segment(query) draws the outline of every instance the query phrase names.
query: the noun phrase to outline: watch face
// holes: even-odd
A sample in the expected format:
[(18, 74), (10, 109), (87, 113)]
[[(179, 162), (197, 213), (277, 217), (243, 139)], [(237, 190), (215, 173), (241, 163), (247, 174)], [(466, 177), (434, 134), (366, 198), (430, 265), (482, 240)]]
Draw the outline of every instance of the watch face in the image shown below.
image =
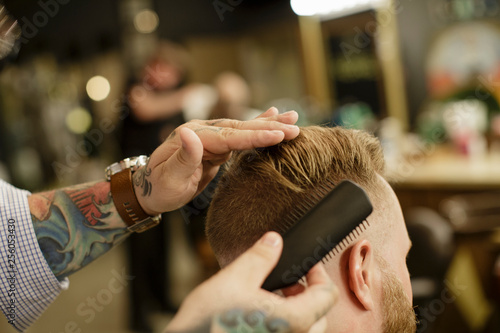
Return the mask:
[(121, 161), (114, 163), (110, 165), (105, 169), (105, 174), (108, 181), (111, 176), (125, 169), (130, 168), (132, 172), (136, 171), (139, 167), (144, 166), (148, 163), (149, 157), (145, 155), (141, 155), (139, 156), (127, 158)]
[(499, 89), (500, 81), (500, 28), (495, 24), (483, 22), (468, 22), (457, 24), (447, 29), (438, 36), (432, 45), (428, 54), (426, 70), (430, 94), (434, 97), (445, 97), (472, 85), (485, 84), (488, 90)]

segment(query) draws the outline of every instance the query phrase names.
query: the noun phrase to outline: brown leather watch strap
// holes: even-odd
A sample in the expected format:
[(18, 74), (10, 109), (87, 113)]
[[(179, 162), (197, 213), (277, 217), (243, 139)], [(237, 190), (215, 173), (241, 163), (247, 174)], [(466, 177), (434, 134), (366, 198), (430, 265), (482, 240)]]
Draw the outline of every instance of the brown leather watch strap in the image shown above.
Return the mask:
[(146, 214), (140, 205), (136, 197), (132, 179), (132, 171), (128, 168), (112, 175), (111, 178), (110, 183), (113, 200), (119, 214), (125, 223), (130, 227), (146, 219), (150, 218), (152, 217)]

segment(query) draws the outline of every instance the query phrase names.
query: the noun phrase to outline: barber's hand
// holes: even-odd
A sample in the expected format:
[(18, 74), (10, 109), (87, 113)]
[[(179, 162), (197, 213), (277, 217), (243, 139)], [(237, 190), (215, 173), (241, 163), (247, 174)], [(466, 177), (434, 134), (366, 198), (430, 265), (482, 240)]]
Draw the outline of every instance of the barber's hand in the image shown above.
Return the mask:
[(337, 300), (338, 292), (321, 264), (314, 266), (306, 276), (307, 282), (307, 288), (296, 288), (294, 295), (286, 298), (262, 289), (261, 285), (277, 263), (281, 253), (283, 244), (280, 235), (274, 232), (268, 232), (257, 243), (228, 266), (199, 286), (186, 298), (177, 314), (167, 328), (167, 332), (175, 332), (190, 331), (203, 332), (211, 329), (211, 332), (241, 331), (278, 332), (323, 332), (326, 328), (326, 320), (324, 316)]
[(151, 156), (148, 165), (134, 174), (134, 183), (138, 200), (145, 212), (151, 215), (174, 210), (186, 204), (202, 191), (217, 173), (220, 166), (229, 159), (232, 150), (243, 150), (274, 145), (284, 140), (291, 140), (299, 134), (299, 128), (294, 125), (298, 119), (297, 113), (292, 111), (279, 115), (277, 108), (271, 108), (254, 120), (242, 121), (227, 119), (212, 120), (206, 121), (194, 120), (180, 126), (171, 134), (169, 138), (156, 149)]

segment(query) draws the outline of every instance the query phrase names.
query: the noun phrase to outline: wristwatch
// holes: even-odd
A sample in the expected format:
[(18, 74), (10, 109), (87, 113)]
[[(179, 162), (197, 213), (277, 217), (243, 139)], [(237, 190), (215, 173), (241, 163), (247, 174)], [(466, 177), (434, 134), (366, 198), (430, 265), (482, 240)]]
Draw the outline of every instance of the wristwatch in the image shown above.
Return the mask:
[(151, 216), (144, 212), (137, 199), (135, 192), (132, 178), (132, 174), (140, 168), (146, 165), (149, 159), (146, 155), (133, 157), (127, 158), (119, 162), (113, 163), (105, 169), (106, 179), (110, 181), (111, 193), (116, 208), (119, 214), (128, 227), (128, 231), (141, 233), (159, 224), (161, 220), (161, 215)]

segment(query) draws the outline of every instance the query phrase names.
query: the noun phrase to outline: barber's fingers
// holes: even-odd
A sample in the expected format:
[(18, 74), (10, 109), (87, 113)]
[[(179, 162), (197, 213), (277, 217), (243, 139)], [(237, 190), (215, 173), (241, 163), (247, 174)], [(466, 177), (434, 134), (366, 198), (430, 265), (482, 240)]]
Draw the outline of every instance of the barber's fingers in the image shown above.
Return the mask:
[(294, 125), (298, 119), (298, 115), (295, 111), (291, 111), (281, 114), (276, 114), (270, 111), (267, 111), (262, 115), (252, 120), (246, 120), (246, 121), (231, 119), (199, 120), (194, 120), (184, 124), (194, 130), (197, 134), (212, 135), (212, 136), (218, 134), (224, 136), (232, 130), (272, 131), (283, 131), (286, 140), (294, 139), (299, 133), (299, 128)]
[(277, 121), (282, 123), (287, 124), (293, 125), (297, 123), (299, 116), (297, 112), (295, 111), (290, 111), (270, 117), (267, 119)]
[[(329, 277), (321, 264), (316, 264), (309, 272), (306, 277), (309, 286), (300, 294), (286, 298), (286, 302), (277, 311), (279, 312), (275, 315), (279, 317), (281, 313), (288, 318), (290, 318), (290, 324), (294, 331), (306, 331), (329, 311), (338, 299), (338, 290)], [(303, 311), (303, 309), (308, 309), (308, 311)]]
[(282, 293), (285, 297), (294, 296), (303, 292), (306, 288), (307, 287), (300, 283), (297, 283), (293, 285), (282, 289), (281, 290)]
[(202, 159), (210, 161), (215, 165), (221, 165), (228, 157), (232, 150), (244, 150), (270, 146), (277, 144), (284, 140), (289, 140), (294, 139), (300, 132), (300, 128), (294, 125), (298, 118), (297, 112), (292, 111), (282, 114), (275, 114), (275, 109), (270, 109), (263, 114), (265, 117), (247, 121), (242, 121), (230, 119), (219, 119), (206, 121), (198, 120), (193, 120), (175, 129), (169, 137), (157, 150), (153, 155), (155, 155), (151, 162), (151, 166), (154, 167), (169, 158), (181, 147), (180, 133), (186, 128), (191, 129), (198, 137), (202, 145), (204, 154)]
[(275, 107), (271, 107), (266, 111), (261, 114), (254, 119), (265, 118), (272, 117), (278, 115), (279, 113), (278, 109)]
[(213, 155), (220, 155), (228, 153), (235, 150), (245, 150), (275, 145), (283, 141), (285, 137), (283, 130), (238, 130), (230, 128), (223, 128), (217, 133), (211, 133), (209, 129), (204, 128), (196, 132), (203, 144), (204, 150), (204, 159), (210, 158)]
[(181, 180), (190, 179), (199, 168), (202, 162), (203, 154), (203, 144), (199, 138), (191, 129), (184, 127), (179, 130), (179, 134), (181, 142), (181, 147), (165, 162), (164, 169), (168, 177), (172, 179)]
[(280, 235), (275, 232), (268, 232), (260, 239), (248, 250), (240, 256), (232, 263), (224, 269), (229, 276), (239, 279), (243, 289), (248, 290), (260, 288), (265, 280), (277, 263), (281, 254), (283, 245), (283, 241)]
[(256, 119), (261, 119), (278, 121), (282, 123), (289, 124), (295, 124), (298, 120), (298, 113), (295, 111), (290, 111), (280, 114), (277, 108), (276, 107), (272, 107), (269, 109), (255, 118)]
[(203, 173), (198, 185), (197, 191), (194, 196), (196, 196), (200, 194), (215, 177), (217, 174), (219, 170), (219, 165), (215, 166), (207, 163), (203, 163)]
[(308, 333), (322, 333), (326, 332), (327, 328), (327, 322), (326, 317), (322, 317), (320, 320), (313, 324), (313, 325), (308, 331)]
[(332, 282), (324, 266), (320, 263), (317, 263), (319, 264), (314, 265), (309, 271), (306, 276), (306, 281), (308, 286), (310, 287), (316, 285), (327, 285), (332, 284)]
[[(285, 135), (285, 140), (290, 140), (296, 137), (300, 131), (298, 127), (292, 123), (296, 118), (296, 112), (292, 111), (288, 114), (278, 115), (267, 118), (262, 118), (244, 121), (232, 119), (219, 119), (217, 120), (198, 123), (200, 128), (195, 131), (201, 131), (205, 129), (212, 130), (231, 130), (229, 129), (238, 130), (251, 130), (256, 131), (260, 130), (273, 131), (273, 130), (282, 131)], [(287, 123), (281, 122), (283, 121), (287, 121)]]

